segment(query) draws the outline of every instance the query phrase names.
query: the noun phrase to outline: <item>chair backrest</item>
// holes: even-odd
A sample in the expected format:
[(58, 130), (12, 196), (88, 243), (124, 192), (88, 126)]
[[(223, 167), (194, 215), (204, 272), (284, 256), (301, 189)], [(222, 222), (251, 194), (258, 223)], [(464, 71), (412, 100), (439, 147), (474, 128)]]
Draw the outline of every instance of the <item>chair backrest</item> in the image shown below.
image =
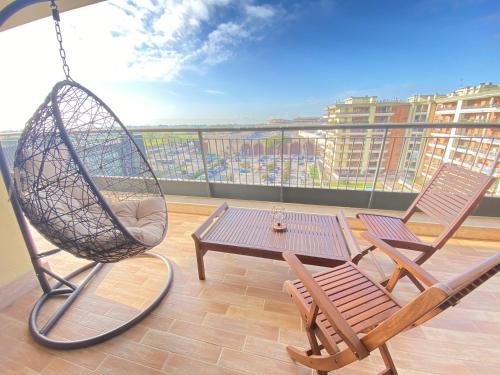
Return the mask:
[(459, 300), (500, 271), (500, 253), (497, 253), (472, 269), (444, 283), (438, 283), (423, 291), (401, 309), (396, 312), (361, 339), (370, 352), (391, 338), (410, 327), (415, 327), (427, 321), (442, 312), (449, 307), (457, 304)]
[(419, 209), (445, 227), (440, 236), (434, 241), (433, 246), (436, 248), (441, 248), (460, 226), (476, 206), (494, 181), (494, 177), (488, 176), (481, 173), (472, 171), (456, 165), (445, 163), (440, 166), (428, 184), (423, 189), (409, 208), (405, 215), (406, 221), (416, 209)]

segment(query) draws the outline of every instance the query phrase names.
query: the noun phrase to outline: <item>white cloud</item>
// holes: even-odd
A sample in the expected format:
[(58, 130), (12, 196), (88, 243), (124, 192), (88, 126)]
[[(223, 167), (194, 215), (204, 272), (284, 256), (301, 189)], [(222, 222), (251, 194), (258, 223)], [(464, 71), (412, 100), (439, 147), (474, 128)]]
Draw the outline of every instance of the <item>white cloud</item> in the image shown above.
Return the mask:
[(207, 89), (203, 90), (204, 92), (204, 93), (212, 95), (216, 95), (220, 96), (221, 95), (225, 95), (225, 93), (223, 91), (211, 89)]
[(264, 18), (262, 19), (274, 17), (273, 16), (275, 15), (275, 10), (272, 6), (268, 5), (262, 5), (258, 6), (249, 4), (245, 6), (245, 9), (248, 15), (258, 18)]
[[(246, 41), (259, 39), (275, 14), (272, 5), (254, 6), (252, 0), (146, 0), (138, 1), (112, 0), (62, 13), (61, 18), (64, 45), (66, 49), (73, 78), (84, 83), (98, 93), (110, 94), (123, 99), (123, 104), (118, 100), (114, 101), (127, 113), (123, 119), (144, 116), (144, 111), (133, 111), (133, 103), (140, 104), (150, 111), (152, 116), (160, 113), (160, 102), (155, 112), (143, 99), (127, 101), (114, 83), (136, 81), (168, 82), (181, 79), (183, 71), (203, 71), (211, 66), (225, 62), (236, 54), (239, 46)], [(0, 117), (0, 130), (21, 128), (26, 121), (43, 99), (54, 82), (63, 78), (52, 21), (50, 17), (0, 33), (0, 43), (3, 52), (0, 73), (0, 101), (3, 105)]]
[(243, 26), (232, 22), (228, 23), (220, 24), (216, 29), (209, 34), (207, 39), (204, 43), (202, 47), (193, 54), (192, 57), (199, 55), (206, 64), (213, 65), (221, 63), (232, 57), (234, 52), (233, 48), (241, 42), (251, 36), (250, 32), (246, 30)]
[(183, 69), (195, 67), (199, 69), (202, 64), (213, 65), (226, 61), (234, 55), (236, 47), (244, 41), (258, 36), (262, 28), (270, 24), (269, 19), (275, 14), (272, 5), (253, 6), (247, 0), (165, 0), (158, 2), (149, 2), (147, 6), (116, 2), (112, 2), (107, 10), (114, 13), (104, 18), (117, 21), (107, 26), (109, 30), (99, 30), (104, 34), (111, 37), (104, 41), (100, 39), (99, 43), (103, 43), (103, 48), (119, 49), (118, 55), (126, 65), (125, 71), (112, 67), (113, 74), (122, 78), (125, 72), (132, 78), (141, 79), (171, 80), (178, 76)]
[[(254, 6), (247, 0), (173, 0), (132, 2), (115, 0), (100, 3), (62, 14), (62, 26), (64, 41), (68, 54), (68, 61), (74, 72), (81, 74), (95, 76), (108, 80), (158, 80), (169, 81), (178, 76), (183, 69), (203, 64), (212, 65), (226, 61), (234, 55), (236, 47), (246, 40), (259, 37), (263, 28), (270, 24), (268, 19), (275, 14), (271, 5)], [(34, 45), (54, 44), (53, 27), (46, 25), (52, 21), (46, 19), (35, 23), (36, 32), (27, 34), (30, 25), (22, 26), (16, 36), (16, 44), (29, 50)]]

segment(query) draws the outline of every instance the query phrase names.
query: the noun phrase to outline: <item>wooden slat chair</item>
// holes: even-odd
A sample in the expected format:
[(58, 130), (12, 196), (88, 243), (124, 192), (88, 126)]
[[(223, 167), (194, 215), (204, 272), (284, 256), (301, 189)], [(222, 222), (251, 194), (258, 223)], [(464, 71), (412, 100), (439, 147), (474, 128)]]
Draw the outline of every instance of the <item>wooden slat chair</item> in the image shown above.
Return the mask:
[(386, 367), (380, 374), (396, 375), (397, 371), (387, 346), (388, 340), (406, 330), (419, 325), (457, 303), (463, 297), (495, 274), (500, 270), (500, 252), (467, 272), (442, 284), (422, 268), (388, 244), (368, 233), (364, 233), (366, 237), (395, 261), (398, 267), (404, 269), (425, 285), (426, 289), (405, 305), (400, 304), (382, 285), (374, 281), (353, 263), (349, 262), (345, 264), (329, 270), (311, 275), (297, 257), (292, 253), (285, 253), (284, 258), (300, 279), (285, 282), (285, 288), (300, 311), (311, 348), (306, 351), (290, 346), (286, 349), (293, 360), (316, 370), (321, 375), (367, 357), (372, 351), (379, 349)]
[[(462, 167), (450, 164), (441, 164), (437, 171), (429, 182), (422, 190), (407, 210), (402, 218), (376, 214), (360, 213), (356, 215), (363, 223), (369, 232), (395, 247), (422, 252), (413, 260), (418, 264), (422, 264), (428, 259), (449, 240), (476, 206), (495, 180), (494, 178), (480, 173), (468, 170)], [(422, 211), (443, 226), (443, 232), (431, 243), (426, 243), (410, 230), (406, 224), (417, 210)], [(419, 289), (423, 291), (423, 286), (408, 273), (403, 271), (399, 277), (408, 275)], [(375, 249), (375, 245), (363, 250), (363, 255)]]

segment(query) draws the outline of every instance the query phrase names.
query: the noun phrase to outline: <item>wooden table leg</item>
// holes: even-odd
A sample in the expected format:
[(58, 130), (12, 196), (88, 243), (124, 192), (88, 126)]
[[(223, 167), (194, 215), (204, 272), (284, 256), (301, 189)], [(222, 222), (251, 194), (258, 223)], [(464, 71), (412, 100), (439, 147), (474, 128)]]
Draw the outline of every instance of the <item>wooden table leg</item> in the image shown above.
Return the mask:
[(203, 258), (206, 251), (201, 250), (198, 245), (197, 243), (196, 246), (196, 254), (197, 264), (198, 270), (199, 280), (205, 280), (205, 273), (204, 260)]

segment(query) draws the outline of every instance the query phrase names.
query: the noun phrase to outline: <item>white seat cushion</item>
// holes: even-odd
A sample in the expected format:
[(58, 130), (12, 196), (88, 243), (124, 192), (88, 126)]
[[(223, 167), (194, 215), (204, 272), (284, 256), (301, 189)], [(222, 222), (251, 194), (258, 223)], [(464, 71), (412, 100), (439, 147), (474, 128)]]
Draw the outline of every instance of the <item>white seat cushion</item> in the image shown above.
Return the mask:
[(160, 196), (155, 198), (149, 198), (142, 200), (125, 201), (112, 204), (112, 209), (119, 219), (133, 237), (147, 244), (154, 245), (158, 243), (162, 238), (166, 223), (166, 206), (164, 200)]

